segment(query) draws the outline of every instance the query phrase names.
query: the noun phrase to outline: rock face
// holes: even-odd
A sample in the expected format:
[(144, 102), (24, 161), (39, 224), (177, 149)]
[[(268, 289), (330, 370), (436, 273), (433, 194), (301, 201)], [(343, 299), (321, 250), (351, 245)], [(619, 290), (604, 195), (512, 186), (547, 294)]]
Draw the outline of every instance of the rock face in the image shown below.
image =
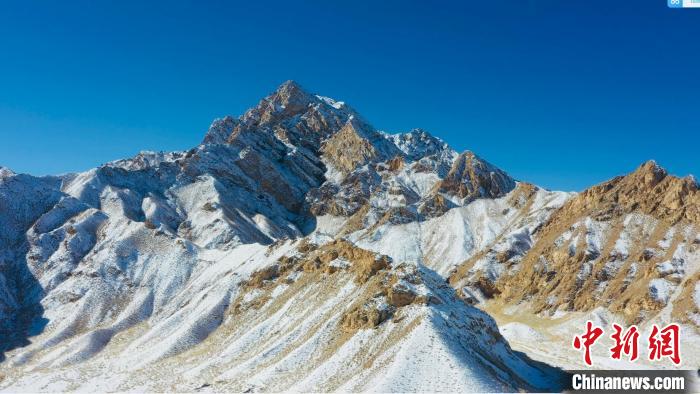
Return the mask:
[(446, 177), (440, 182), (439, 187), (440, 192), (451, 194), (462, 199), (471, 200), (482, 197), (489, 198), (495, 198), (502, 197), (515, 188), (515, 181), (505, 173), (479, 158), (471, 152), (465, 152), (457, 157)]
[(385, 136), (375, 131), (365, 124), (351, 119), (339, 131), (323, 142), (321, 151), (326, 163), (342, 175), (346, 175), (358, 168), (372, 162), (384, 162), (397, 156), (400, 152)]
[[(467, 262), (450, 279), (454, 286), (480, 289), (490, 298), (502, 299), (509, 303), (530, 302), (537, 311), (589, 311), (600, 306), (623, 315), (629, 323), (641, 323), (665, 309), (678, 321), (699, 322), (699, 306), (691, 301), (692, 289), (696, 286), (700, 261), (700, 251), (696, 242), (700, 228), (698, 213), (700, 206), (698, 187), (694, 179), (670, 176), (654, 162), (647, 162), (630, 174), (593, 187), (572, 198), (550, 216), (536, 232), (537, 239), (523, 256), (523, 248), (516, 244), (498, 253), (490, 252), (504, 269), (501, 275), (485, 276), (473, 267), (479, 265), (479, 257)], [(485, 280), (487, 285), (496, 291), (483, 291)]]
[(41, 317), (43, 309), (40, 303), (42, 290), (35, 278), (28, 269), (28, 264), (32, 258), (30, 251), (30, 235), (26, 231), (35, 223), (46, 226), (45, 221), (40, 221), (42, 213), (61, 200), (61, 193), (56, 190), (57, 179), (48, 178), (37, 181), (29, 176), (15, 174), (6, 168), (0, 168), (0, 242), (0, 303), (0, 361), (4, 360), (3, 353), (12, 347), (28, 345), (26, 337), (33, 324), (40, 327), (43, 323)]
[(568, 216), (591, 212), (600, 217), (604, 217), (637, 212), (656, 217), (673, 224), (683, 221), (696, 224), (700, 223), (700, 195), (697, 182), (693, 177), (680, 178), (671, 176), (654, 162), (650, 161), (643, 164), (634, 172), (624, 177), (619, 177), (595, 187), (589, 189), (563, 207), (561, 215)]
[(667, 312), (693, 323), (697, 317), (698, 244), (698, 194), (695, 180), (674, 178), (653, 164), (577, 195), (548, 191), (516, 180), (471, 152), (459, 153), (421, 129), (394, 135), (378, 131), (345, 103), (309, 93), (290, 80), (239, 118), (215, 119), (200, 145), (184, 152), (146, 152), (81, 173), (39, 178), (0, 169), (0, 316), (6, 324), (0, 327), (0, 390), (191, 390), (208, 385), (219, 391), (277, 391), (284, 390), (472, 391), (558, 390), (560, 373), (511, 351), (491, 318), (471, 305), (492, 298), (514, 303), (529, 302), (539, 311), (584, 310), (603, 305), (634, 320)]

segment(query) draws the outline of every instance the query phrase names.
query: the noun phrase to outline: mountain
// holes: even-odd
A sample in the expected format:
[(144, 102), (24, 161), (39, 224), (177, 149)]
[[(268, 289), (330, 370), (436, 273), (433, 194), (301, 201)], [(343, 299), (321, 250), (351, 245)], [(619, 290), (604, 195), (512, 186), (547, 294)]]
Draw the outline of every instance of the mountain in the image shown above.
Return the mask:
[[(690, 325), (698, 325), (698, 198), (696, 181), (672, 177), (653, 164), (579, 194), (549, 191), (515, 179), (472, 152), (456, 152), (443, 141), (418, 128), (399, 135), (378, 131), (345, 103), (310, 93), (290, 80), (238, 118), (215, 119), (199, 146), (184, 152), (146, 152), (81, 173), (39, 178), (0, 169), (0, 317), (7, 322), (0, 330), (0, 390), (21, 391), (194, 391), (332, 391), (559, 391), (563, 372), (512, 349), (495, 320), (482, 310), (494, 303), (532, 309), (533, 313), (585, 312), (601, 306), (639, 322), (666, 311)], [(654, 258), (639, 260), (655, 245)], [(629, 276), (634, 263), (639, 276)]]
[[(643, 164), (633, 172), (592, 187), (570, 198), (530, 233), (533, 241), (526, 244), (513, 240), (500, 239), (466, 260), (449, 274), (449, 282), (463, 298), (481, 303), (481, 307), (498, 317), (500, 329), (517, 348), (543, 361), (561, 360), (555, 364), (571, 369), (582, 368), (580, 360), (568, 344), (588, 319), (611, 331), (613, 322), (628, 327), (633, 324), (648, 332), (652, 324), (682, 323), (684, 366), (691, 369), (698, 365), (700, 313), (700, 194), (697, 181), (691, 176), (683, 178), (672, 176), (652, 160)], [(607, 348), (601, 346), (597, 364), (610, 368), (640, 368), (639, 364), (610, 364)], [(647, 363), (646, 368), (659, 368), (659, 364)], [(533, 346), (533, 327), (535, 332), (537, 346)]]
[[(537, 229), (537, 240), (523, 256), (521, 248), (515, 244), (493, 245), (488, 256), (474, 256), (449, 277), (452, 284), (468, 292), (472, 283), (489, 288), (492, 296), (510, 303), (528, 301), (537, 312), (551, 311), (591, 310), (599, 306), (623, 315), (628, 324), (637, 324), (662, 311), (670, 313), (676, 321), (700, 323), (698, 303), (694, 302), (700, 271), (700, 191), (693, 177), (680, 178), (670, 175), (651, 160), (632, 173), (590, 188), (569, 200)], [(483, 275), (479, 268), (490, 259), (503, 268), (498, 275)]]

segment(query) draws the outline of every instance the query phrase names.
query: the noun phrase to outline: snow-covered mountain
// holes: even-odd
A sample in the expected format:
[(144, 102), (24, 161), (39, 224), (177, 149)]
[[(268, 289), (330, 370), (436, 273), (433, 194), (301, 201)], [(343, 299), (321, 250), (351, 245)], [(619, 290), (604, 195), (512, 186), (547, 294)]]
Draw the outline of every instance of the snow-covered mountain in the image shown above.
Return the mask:
[(548, 219), (538, 231), (537, 241), (524, 255), (519, 248), (493, 246), (491, 253), (466, 261), (451, 277), (452, 285), (463, 284), (470, 275), (461, 275), (465, 270), (475, 276), (481, 265), (492, 258), (505, 267), (502, 275), (486, 275), (485, 281), (493, 287), (497, 298), (528, 301), (539, 311), (555, 311), (586, 310), (601, 306), (621, 314), (629, 324), (643, 322), (662, 310), (676, 321), (700, 324), (699, 304), (692, 299), (699, 290), (700, 266), (700, 193), (697, 182), (691, 177), (681, 179), (670, 175), (651, 160), (642, 165), (634, 172), (589, 189), (571, 199)]
[[(534, 311), (585, 311), (600, 306), (643, 320), (664, 306), (625, 310), (665, 293), (683, 309), (669, 311), (690, 324), (698, 324), (698, 195), (695, 180), (677, 180), (665, 174), (649, 181), (657, 200), (634, 188), (640, 179), (619, 178), (578, 195), (548, 191), (515, 179), (471, 152), (460, 153), (421, 129), (395, 135), (376, 130), (346, 103), (309, 93), (290, 80), (239, 118), (227, 117), (214, 121), (200, 145), (186, 152), (144, 153), (81, 173), (50, 177), (32, 177), (0, 168), (0, 317), (4, 323), (0, 329), (0, 391), (91, 390), (219, 391), (342, 390), (399, 391), (477, 391), (556, 390), (561, 384), (562, 372), (512, 350), (491, 317), (473, 305), (497, 301), (531, 306)], [(625, 283), (641, 242), (635, 231), (665, 232), (658, 258), (636, 265), (650, 276), (654, 268), (667, 284), (652, 280), (655, 290), (643, 294), (631, 291), (625, 305), (579, 301), (578, 292)], [(615, 269), (607, 269), (608, 285), (594, 279), (609, 256)], [(657, 220), (666, 230), (643, 230)], [(569, 286), (570, 276), (580, 272), (581, 279)]]

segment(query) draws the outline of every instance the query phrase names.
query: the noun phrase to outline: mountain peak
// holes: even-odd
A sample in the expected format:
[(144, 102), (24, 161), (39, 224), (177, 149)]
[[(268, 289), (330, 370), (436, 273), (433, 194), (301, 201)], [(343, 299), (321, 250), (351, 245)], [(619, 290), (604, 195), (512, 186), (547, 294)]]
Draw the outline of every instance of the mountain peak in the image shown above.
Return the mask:
[(448, 145), (442, 140), (434, 136), (422, 129), (416, 128), (408, 132), (389, 136), (397, 147), (411, 160), (417, 160), (423, 157), (431, 155), (439, 154), (444, 151), (448, 151), (455, 154)]
[(296, 82), (292, 80), (288, 80), (280, 85), (270, 97), (273, 102), (280, 105), (284, 108), (293, 107), (291, 110), (301, 110), (307, 107), (309, 103), (316, 101), (316, 97), (304, 89)]
[(681, 178), (671, 175), (654, 161), (650, 160), (642, 164), (632, 173), (617, 177), (611, 180), (587, 189), (568, 202), (561, 213), (574, 217), (585, 215), (596, 217), (612, 217), (634, 212), (640, 212), (673, 223), (683, 220), (700, 223), (700, 211), (698, 203), (700, 199), (697, 182), (692, 176)]
[(226, 116), (222, 118), (215, 119), (210, 126), (203, 141), (203, 144), (224, 144), (228, 139), (234, 130), (235, 126), (239, 124), (239, 120), (234, 118), (231, 116)]
[[(332, 110), (329, 112), (338, 111), (338, 108), (334, 108), (328, 103), (317, 96), (308, 92), (295, 81), (290, 80), (283, 83), (273, 92), (261, 100), (258, 105), (248, 110), (240, 119), (247, 127), (257, 127), (263, 125), (270, 125), (276, 123), (284, 122), (324, 106)], [(316, 123), (327, 123), (328, 119), (324, 120)], [(342, 118), (342, 124), (346, 120)], [(346, 119), (349, 114), (345, 114)], [(339, 123), (337, 122), (331, 121), (331, 123)]]
[(300, 91), (305, 92), (305, 89), (297, 82), (293, 80), (288, 80), (279, 85), (275, 92), (286, 91), (296, 90)]
[(660, 166), (654, 160), (650, 160), (641, 164), (631, 175), (636, 178), (641, 178), (644, 184), (648, 186), (654, 186), (664, 179), (668, 174), (668, 172)]
[(654, 160), (649, 160), (640, 165), (634, 172), (625, 177), (630, 179), (634, 183), (652, 188), (663, 182), (672, 184), (679, 188), (694, 191), (698, 189), (698, 183), (694, 176), (690, 175), (683, 178), (669, 174), (667, 170), (662, 167)]
[(11, 170), (8, 168), (1, 166), (0, 167), (0, 178), (10, 177), (14, 175), (16, 174)]
[(439, 191), (447, 193), (463, 199), (471, 200), (479, 197), (496, 198), (503, 196), (515, 188), (516, 182), (508, 174), (486, 161), (476, 155), (472, 152), (467, 150), (462, 153), (457, 157), (445, 179), (439, 183)]

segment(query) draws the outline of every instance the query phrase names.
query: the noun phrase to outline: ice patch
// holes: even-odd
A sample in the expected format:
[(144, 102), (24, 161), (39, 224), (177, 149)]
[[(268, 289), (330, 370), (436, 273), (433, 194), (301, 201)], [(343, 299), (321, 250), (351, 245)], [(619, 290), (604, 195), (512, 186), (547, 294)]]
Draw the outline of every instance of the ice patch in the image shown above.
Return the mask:
[(665, 305), (668, 301), (673, 291), (674, 286), (668, 281), (660, 278), (651, 280), (649, 284), (649, 293), (652, 299), (656, 301)]
[(345, 269), (349, 267), (351, 265), (349, 261), (343, 258), (337, 258), (333, 260), (329, 263), (330, 268), (331, 267), (341, 269)]
[(513, 340), (524, 341), (540, 341), (544, 339), (544, 336), (536, 330), (529, 326), (525, 324), (518, 322), (512, 322), (500, 326), (499, 330), (504, 337), (509, 341)]

